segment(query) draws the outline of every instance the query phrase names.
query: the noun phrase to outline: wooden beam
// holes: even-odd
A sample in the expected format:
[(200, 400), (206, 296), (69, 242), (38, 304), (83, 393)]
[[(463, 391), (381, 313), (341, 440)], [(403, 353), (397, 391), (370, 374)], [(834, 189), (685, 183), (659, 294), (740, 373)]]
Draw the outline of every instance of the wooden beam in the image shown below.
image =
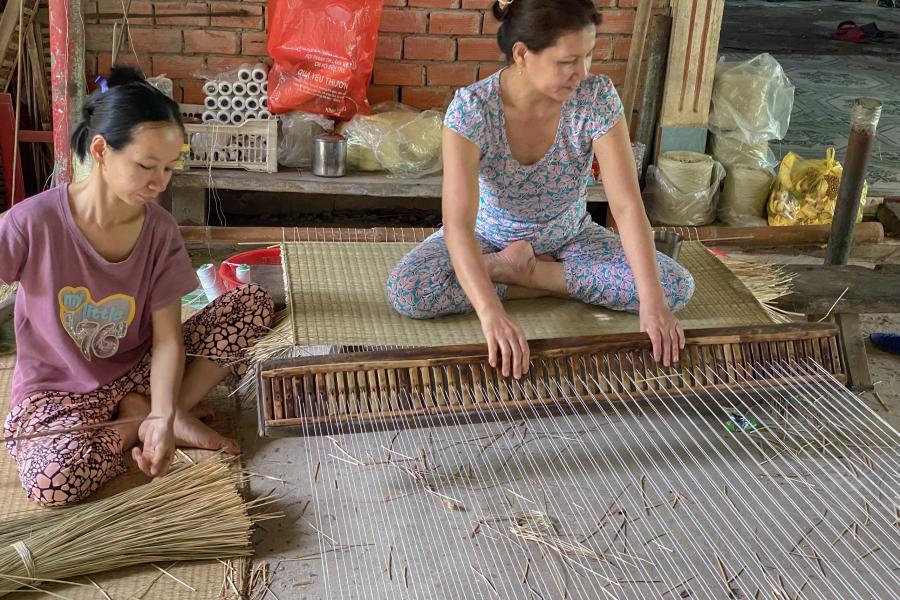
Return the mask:
[(774, 301), (776, 306), (785, 310), (811, 315), (822, 315), (835, 311), (849, 313), (900, 313), (900, 271), (888, 268), (878, 267), (872, 269), (856, 266), (797, 265), (781, 265), (782, 269), (792, 277), (791, 293)]
[(654, 154), (654, 134), (657, 125), (660, 107), (663, 95), (663, 87), (672, 23), (672, 18), (667, 15), (657, 15), (653, 20), (649, 43), (650, 50), (638, 116), (638, 122), (634, 138), (635, 142), (645, 144), (645, 152), (641, 167), (640, 173), (642, 184), (646, 166)]
[(652, 10), (653, 0), (639, 0), (631, 39), (631, 43), (626, 70), (623, 104), (624, 108), (624, 114), (628, 120), (629, 130), (633, 112), (646, 41)]
[(81, 18), (82, 10), (82, 0), (49, 0), (51, 59), (51, 84), (54, 142), (54, 172), (56, 184), (69, 183), (72, 176), (72, 164), (69, 143), (70, 132), (80, 116), (81, 108), (84, 98), (84, 32)]
[(724, 0), (676, 0), (673, 10), (673, 25), (663, 103), (660, 121), (662, 127), (694, 128), (707, 126), (712, 92), (724, 4)]

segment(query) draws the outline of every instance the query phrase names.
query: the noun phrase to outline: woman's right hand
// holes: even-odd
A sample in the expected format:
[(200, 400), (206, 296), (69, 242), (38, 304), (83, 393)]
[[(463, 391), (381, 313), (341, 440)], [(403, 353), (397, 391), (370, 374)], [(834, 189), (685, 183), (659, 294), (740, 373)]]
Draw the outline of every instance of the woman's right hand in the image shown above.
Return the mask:
[(502, 306), (497, 306), (478, 316), (488, 346), (489, 364), (494, 368), (498, 368), (504, 377), (514, 376), (517, 380), (528, 371), (530, 352), (526, 337), (521, 327), (509, 318)]

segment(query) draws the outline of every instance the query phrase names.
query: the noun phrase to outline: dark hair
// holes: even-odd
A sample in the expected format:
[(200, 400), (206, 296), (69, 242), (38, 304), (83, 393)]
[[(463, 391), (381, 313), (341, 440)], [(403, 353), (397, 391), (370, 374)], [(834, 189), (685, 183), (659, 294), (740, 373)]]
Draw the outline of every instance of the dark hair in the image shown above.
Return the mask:
[(540, 52), (553, 45), (564, 34), (601, 23), (601, 17), (592, 0), (513, 0), (502, 10), (499, 1), (493, 4), (493, 15), (501, 24), (497, 34), (498, 46), (511, 61), (513, 48), (516, 42), (522, 42), (531, 51)]
[(136, 128), (144, 123), (170, 123), (183, 128), (179, 105), (148, 82), (134, 66), (113, 66), (105, 90), (97, 90), (88, 97), (82, 109), (82, 120), (71, 135), (70, 148), (83, 161), (88, 154), (91, 141), (95, 135), (101, 135), (112, 149), (121, 150), (131, 142)]

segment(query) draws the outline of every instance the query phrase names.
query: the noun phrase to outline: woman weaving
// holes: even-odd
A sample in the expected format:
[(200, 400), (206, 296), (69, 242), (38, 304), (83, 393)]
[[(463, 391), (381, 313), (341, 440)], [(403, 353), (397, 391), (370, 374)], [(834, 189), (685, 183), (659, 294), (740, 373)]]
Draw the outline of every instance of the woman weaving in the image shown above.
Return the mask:
[(198, 283), (175, 220), (153, 200), (166, 188), (185, 139), (178, 105), (130, 69), (114, 68), (107, 87), (86, 99), (82, 120), (70, 139), (73, 152), (83, 160), (90, 154), (94, 166), (85, 181), (49, 190), (13, 207), (0, 221), (0, 281), (20, 283), (15, 308), (15, 331), (18, 351), (12, 391), (12, 408), (5, 421), (4, 436), (28, 497), (46, 506), (64, 505), (88, 497), (103, 483), (125, 471), (125, 454), (130, 451), (141, 469), (153, 477), (166, 473), (176, 445), (238, 452), (237, 444), (204, 425), (191, 410), (230, 370), (245, 372), (239, 356), (270, 325), (273, 309), (268, 293), (252, 284), (220, 297), (181, 326), (181, 296), (195, 289)]
[[(600, 17), (591, 0), (504, 0), (494, 5), (494, 16), (501, 21), (497, 42), (512, 64), (495, 75), (458, 91), (446, 114), (444, 132), (443, 227), (402, 259), (388, 280), (388, 299), (398, 312), (415, 319), (476, 311), (488, 345), (490, 364), (500, 363), (502, 375), (518, 377), (528, 369), (529, 353), (523, 330), (507, 316), (500, 300), (553, 295), (618, 310), (639, 312), (641, 330), (650, 335), (656, 360), (669, 365), (684, 343), (684, 334), (673, 312), (685, 306), (694, 292), (693, 278), (683, 267), (655, 250), (651, 230), (642, 204), (622, 104), (608, 77), (588, 75)], [(598, 159), (610, 208), (621, 231), (621, 238), (592, 222), (586, 211), (586, 183), (594, 153)]]

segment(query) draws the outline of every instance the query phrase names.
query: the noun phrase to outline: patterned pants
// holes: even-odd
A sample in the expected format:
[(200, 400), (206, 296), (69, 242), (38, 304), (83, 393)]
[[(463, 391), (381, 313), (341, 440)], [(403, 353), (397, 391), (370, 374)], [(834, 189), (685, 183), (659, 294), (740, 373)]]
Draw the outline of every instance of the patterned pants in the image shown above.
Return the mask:
[[(622, 311), (637, 312), (639, 307), (636, 285), (619, 237), (591, 221), (573, 237), (560, 243), (557, 247), (537, 250), (546, 253), (562, 264), (568, 295), (589, 304)], [(389, 301), (396, 310), (406, 316), (419, 319), (470, 312), (472, 307), (455, 275), (441, 229), (401, 259), (388, 280), (387, 291)], [(660, 277), (666, 300), (671, 310), (676, 311), (684, 307), (693, 295), (695, 281), (686, 269), (665, 255), (658, 253)], [(502, 249), (480, 236), (476, 236), (483, 254), (497, 252)], [(507, 285), (494, 284), (501, 298), (506, 297)], [(546, 240), (542, 240), (542, 246), (546, 246)]]
[[(16, 442), (7, 441), (7, 449), (16, 462), (20, 480), (29, 498), (44, 506), (60, 506), (79, 501), (91, 495), (104, 483), (126, 471), (123, 440), (115, 429), (99, 428)], [(192, 356), (203, 356), (241, 375), (247, 371), (247, 365), (239, 361), (242, 351), (253, 345), (256, 339), (269, 330), (274, 311), (272, 301), (267, 292), (253, 283), (223, 295), (188, 320), (183, 326), (183, 338), (189, 363)], [(13, 407), (5, 422), (4, 437), (21, 436), (56, 429), (66, 429), (116, 420), (119, 402), (130, 392), (149, 397), (151, 360), (149, 352), (129, 373), (88, 394), (71, 394), (63, 392), (45, 392), (34, 394)]]

